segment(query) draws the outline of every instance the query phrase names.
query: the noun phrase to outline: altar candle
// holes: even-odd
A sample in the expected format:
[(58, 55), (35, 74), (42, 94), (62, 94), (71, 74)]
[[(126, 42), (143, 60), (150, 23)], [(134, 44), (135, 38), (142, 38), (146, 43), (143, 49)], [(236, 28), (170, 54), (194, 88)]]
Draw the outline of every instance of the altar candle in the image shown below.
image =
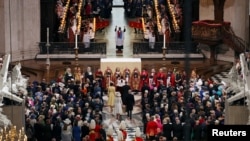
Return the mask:
[(78, 48), (77, 43), (77, 32), (75, 35), (75, 48)]
[(166, 41), (165, 32), (163, 38), (164, 38), (163, 41), (163, 48), (166, 48), (165, 43), (166, 45)]
[(49, 28), (47, 26), (47, 43), (49, 43)]

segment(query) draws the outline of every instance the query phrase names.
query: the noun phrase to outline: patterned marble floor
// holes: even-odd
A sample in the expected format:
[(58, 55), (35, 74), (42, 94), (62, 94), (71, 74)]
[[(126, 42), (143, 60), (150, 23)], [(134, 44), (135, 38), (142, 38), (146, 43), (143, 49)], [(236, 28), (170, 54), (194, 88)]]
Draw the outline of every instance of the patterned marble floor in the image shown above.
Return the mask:
[(211, 79), (215, 81), (215, 80), (219, 82), (219, 83), (223, 81), (225, 82), (230, 81), (228, 79), (229, 75), (228, 75), (230, 70), (226, 70), (228, 71), (221, 72), (217, 74), (216, 74), (210, 78), (213, 78)]
[[(141, 95), (140, 94), (136, 94), (138, 95), (135, 95), (135, 105), (133, 111), (132, 120), (129, 120), (127, 117), (126, 113), (123, 113), (121, 116), (121, 120), (124, 120), (126, 125), (126, 130), (128, 134), (127, 139), (126, 141), (130, 141), (134, 140), (135, 134), (135, 129), (138, 127), (140, 127), (142, 133), (143, 126), (141, 112), (140, 103), (141, 99)], [(117, 132), (115, 131), (119, 130), (120, 122), (120, 121), (116, 119), (116, 117), (109, 112), (109, 107), (104, 107), (103, 110), (103, 115), (104, 123), (103, 123), (106, 128), (104, 129), (108, 129), (109, 126), (113, 126), (112, 127), (115, 132), (114, 131), (113, 136), (115, 140), (116, 141), (117, 141)], [(104, 103), (106, 105), (108, 97), (106, 96), (103, 97)]]

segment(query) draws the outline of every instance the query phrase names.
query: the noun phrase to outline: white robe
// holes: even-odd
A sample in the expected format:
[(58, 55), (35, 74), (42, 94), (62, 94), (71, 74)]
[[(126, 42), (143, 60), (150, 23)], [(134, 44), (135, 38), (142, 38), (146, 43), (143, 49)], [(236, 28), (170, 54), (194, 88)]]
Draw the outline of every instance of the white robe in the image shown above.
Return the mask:
[(115, 34), (116, 42), (116, 46), (123, 46), (125, 34), (125, 32), (121, 31), (122, 36), (121, 34), (122, 37), (120, 38), (118, 38), (118, 31), (116, 31), (116, 36)]
[(114, 115), (120, 114), (120, 116), (123, 112), (122, 107), (122, 104), (123, 106), (121, 96), (117, 96), (116, 94), (115, 100), (115, 104), (113, 112)]

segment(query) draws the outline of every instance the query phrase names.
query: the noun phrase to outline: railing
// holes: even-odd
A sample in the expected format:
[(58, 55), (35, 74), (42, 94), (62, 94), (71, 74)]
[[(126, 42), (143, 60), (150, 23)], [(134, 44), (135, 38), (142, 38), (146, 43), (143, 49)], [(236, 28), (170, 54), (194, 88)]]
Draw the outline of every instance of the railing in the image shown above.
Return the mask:
[[(148, 53), (162, 54), (163, 50), (163, 42), (155, 42), (154, 44), (147, 42), (134, 42), (133, 45), (133, 54), (150, 54)], [(184, 43), (185, 42), (170, 42), (166, 47), (166, 53), (177, 54), (185, 54), (186, 49)], [(198, 54), (199, 52), (197, 48), (197, 43), (192, 43), (192, 45), (189, 53)], [(153, 49), (152, 47), (153, 45)]]
[[(50, 42), (50, 46), (48, 51), (47, 53), (47, 49), (46, 42), (40, 42), (39, 45), (40, 50), (40, 54), (48, 54), (46, 53), (53, 54), (74, 54), (75, 52), (75, 43), (63, 42)], [(106, 54), (106, 42), (96, 43), (97, 42), (92, 42), (88, 44), (80, 43), (78, 43), (78, 53), (81, 54), (85, 53), (92, 54)], [(87, 47), (88, 46), (90, 47)]]
[(223, 41), (229, 45), (229, 46), (233, 47), (233, 49), (237, 52), (241, 53), (247, 51), (245, 50), (249, 50), (249, 46), (248, 43), (241, 38), (236, 35), (231, 27), (224, 27), (222, 31), (224, 36), (223, 40), (225, 40)]

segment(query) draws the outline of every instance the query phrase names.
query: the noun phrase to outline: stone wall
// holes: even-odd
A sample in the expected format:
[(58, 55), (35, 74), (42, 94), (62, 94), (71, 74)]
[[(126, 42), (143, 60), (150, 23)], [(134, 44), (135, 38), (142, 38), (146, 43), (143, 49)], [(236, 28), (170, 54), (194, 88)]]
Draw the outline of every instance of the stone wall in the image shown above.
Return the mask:
[(248, 123), (249, 109), (248, 111), (247, 106), (227, 106), (226, 109), (227, 109), (225, 115), (226, 119), (225, 120), (225, 125), (246, 125)]
[(1, 43), (0, 50), (0, 54), (4, 54), (8, 53), (12, 54), (11, 60), (14, 61), (30, 59), (33, 59), (38, 51), (37, 43), (40, 41), (40, 1), (38, 0), (26, 0), (22, 1), (18, 0), (4, 0), (0, 2), (0, 13), (1, 23), (0, 28), (3, 33), (0, 38)]

